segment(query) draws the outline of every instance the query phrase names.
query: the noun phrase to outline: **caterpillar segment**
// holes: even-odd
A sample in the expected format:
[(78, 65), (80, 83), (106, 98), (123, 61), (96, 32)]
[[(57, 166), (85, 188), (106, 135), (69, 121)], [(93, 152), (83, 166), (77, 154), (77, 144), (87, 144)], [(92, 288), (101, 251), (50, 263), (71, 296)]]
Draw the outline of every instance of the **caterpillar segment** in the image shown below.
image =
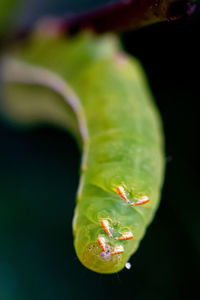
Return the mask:
[[(103, 252), (107, 252), (111, 254), (112, 255), (116, 254), (120, 254), (124, 252), (124, 249), (122, 245), (120, 245), (114, 248), (115, 249), (111, 251), (107, 251), (108, 246), (107, 248), (106, 239), (103, 237), (99, 236), (97, 239), (97, 241)], [(103, 218), (100, 222), (100, 224), (108, 235), (109, 235), (110, 238), (114, 238), (113, 237), (110, 231), (110, 228), (108, 220), (104, 219)], [(120, 241), (129, 240), (133, 239), (133, 235), (132, 232), (128, 231), (129, 232), (125, 232), (120, 236), (113, 239)]]

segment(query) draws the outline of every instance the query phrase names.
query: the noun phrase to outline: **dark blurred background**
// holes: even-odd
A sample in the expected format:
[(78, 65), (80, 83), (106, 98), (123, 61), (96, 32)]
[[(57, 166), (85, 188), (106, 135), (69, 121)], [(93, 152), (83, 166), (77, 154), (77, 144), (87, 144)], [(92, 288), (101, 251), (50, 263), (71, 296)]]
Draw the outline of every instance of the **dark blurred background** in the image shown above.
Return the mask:
[[(200, 207), (199, 174), (199, 114), (198, 105), (200, 101), (200, 48), (199, 44), (200, 30), (200, 14), (198, 9), (192, 17), (183, 20), (162, 24), (157, 24), (137, 31), (124, 34), (122, 40), (127, 51), (141, 60), (148, 76), (158, 106), (162, 115), (166, 138), (167, 169), (161, 204), (155, 219), (146, 234), (137, 253), (131, 258), (132, 268), (113, 275), (100, 275), (88, 270), (82, 266), (76, 257), (73, 245), (72, 227), (71, 223), (75, 204), (75, 195), (78, 184), (80, 156), (76, 144), (71, 136), (54, 128), (45, 127), (27, 131), (15, 130), (0, 120), (0, 300), (28, 300), (105, 299), (134, 299), (139, 300), (192, 299), (199, 294)], [(40, 16), (48, 14), (59, 14), (65, 11), (70, 14), (86, 10), (109, 0), (67, 0), (31, 0), (26, 2), (13, 16), (14, 23), (26, 25), (35, 22)]]

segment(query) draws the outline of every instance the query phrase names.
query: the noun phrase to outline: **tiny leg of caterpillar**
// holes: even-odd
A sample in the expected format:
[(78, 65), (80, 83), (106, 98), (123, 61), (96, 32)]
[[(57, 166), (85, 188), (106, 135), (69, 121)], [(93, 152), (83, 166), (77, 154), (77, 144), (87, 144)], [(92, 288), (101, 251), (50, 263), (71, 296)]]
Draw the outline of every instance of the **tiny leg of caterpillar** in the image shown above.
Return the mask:
[(104, 251), (105, 253), (106, 249), (106, 242), (104, 237), (99, 237), (98, 236), (97, 241), (100, 246), (103, 252)]
[(116, 191), (126, 202), (130, 203), (129, 199), (126, 197), (126, 194), (124, 188), (122, 186), (118, 186), (116, 187)]
[(100, 224), (108, 235), (111, 237), (112, 237), (112, 235), (110, 231), (109, 224), (108, 220), (104, 219), (103, 218), (100, 222)]
[(124, 250), (123, 246), (119, 245), (121, 246), (116, 246), (112, 252), (109, 253), (112, 255), (120, 254), (124, 252)]
[(132, 232), (127, 232), (123, 233), (120, 237), (115, 238), (118, 240), (129, 240), (133, 238), (133, 236)]
[(139, 198), (136, 202), (132, 202), (131, 205), (134, 206), (145, 204), (149, 202), (150, 200), (147, 196), (143, 196)]

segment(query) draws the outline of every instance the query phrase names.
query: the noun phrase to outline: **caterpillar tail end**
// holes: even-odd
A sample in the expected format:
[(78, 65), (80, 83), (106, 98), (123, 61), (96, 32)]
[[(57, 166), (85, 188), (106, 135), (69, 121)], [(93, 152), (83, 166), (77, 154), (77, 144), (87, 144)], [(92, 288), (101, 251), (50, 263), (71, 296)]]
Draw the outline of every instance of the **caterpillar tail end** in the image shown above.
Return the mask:
[(95, 272), (105, 274), (110, 274), (118, 272), (124, 268), (131, 254), (126, 248), (122, 246), (122, 242), (110, 237), (107, 233), (103, 233), (99, 235), (97, 233), (99, 229), (100, 225), (98, 224), (90, 224), (89, 226), (84, 223), (84, 219), (82, 219), (82, 226), (80, 227), (74, 226), (74, 244), (77, 256), (82, 264), (87, 268)]
[(126, 257), (126, 256), (122, 249), (117, 249), (120, 247), (111, 247), (112, 250), (103, 249), (106, 251), (103, 251), (98, 241), (96, 241), (86, 244), (88, 245), (83, 246), (82, 250), (77, 247), (76, 242), (75, 240), (75, 247), (77, 255), (82, 264), (89, 269), (95, 272), (105, 274), (110, 274), (118, 272), (122, 270), (125, 266), (129, 257)]

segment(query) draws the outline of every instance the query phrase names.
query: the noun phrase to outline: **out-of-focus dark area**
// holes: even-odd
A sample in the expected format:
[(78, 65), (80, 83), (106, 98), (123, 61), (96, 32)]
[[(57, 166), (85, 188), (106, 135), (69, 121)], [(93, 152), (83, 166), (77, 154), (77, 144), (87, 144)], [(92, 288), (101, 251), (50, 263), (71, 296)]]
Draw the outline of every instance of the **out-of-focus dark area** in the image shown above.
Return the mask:
[[(140, 59), (146, 71), (158, 106), (162, 115), (166, 138), (167, 168), (161, 203), (156, 216), (137, 252), (131, 259), (132, 268), (113, 275), (100, 275), (88, 270), (79, 263), (73, 247), (72, 227), (71, 223), (75, 204), (75, 196), (78, 183), (80, 157), (76, 144), (71, 136), (66, 133), (50, 127), (37, 128), (31, 131), (19, 131), (0, 120), (0, 300), (24, 300), (105, 299), (133, 299), (140, 300), (147, 299), (162, 300), (193, 299), (199, 291), (199, 254), (200, 250), (199, 159), (198, 143), (199, 135), (199, 114), (198, 105), (200, 101), (200, 47), (199, 43), (200, 21), (200, 12), (198, 7), (196, 13), (189, 18), (173, 22), (158, 24), (122, 35), (122, 39), (126, 50)], [(29, 0), (13, 13), (13, 23), (27, 25), (33, 23), (42, 15), (51, 14), (76, 13), (106, 2), (106, 0), (75, 0), (71, 1), (57, 0)]]

